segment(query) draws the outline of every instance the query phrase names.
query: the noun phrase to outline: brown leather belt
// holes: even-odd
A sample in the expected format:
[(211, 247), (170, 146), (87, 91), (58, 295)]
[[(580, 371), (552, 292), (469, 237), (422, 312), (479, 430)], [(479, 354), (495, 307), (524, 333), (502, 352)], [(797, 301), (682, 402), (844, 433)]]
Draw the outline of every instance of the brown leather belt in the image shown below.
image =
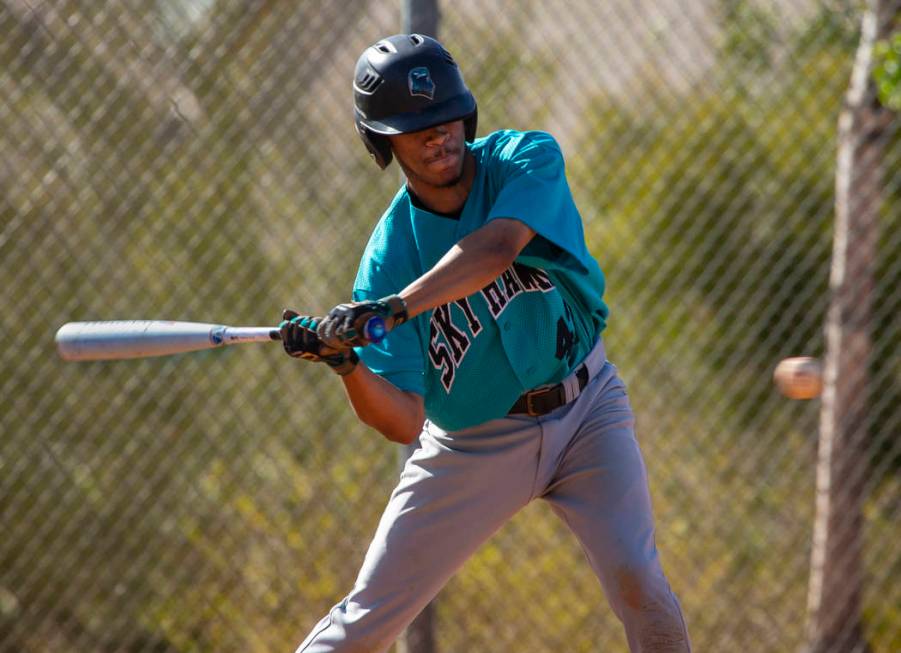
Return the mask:
[[(551, 412), (567, 403), (564, 383), (559, 383), (555, 385), (541, 389), (532, 390), (521, 395), (510, 410), (508, 414), (526, 414), (532, 416), (540, 416)], [(575, 373), (577, 378), (579, 391), (576, 396), (584, 389), (589, 380), (589, 369), (583, 362), (577, 369)]]

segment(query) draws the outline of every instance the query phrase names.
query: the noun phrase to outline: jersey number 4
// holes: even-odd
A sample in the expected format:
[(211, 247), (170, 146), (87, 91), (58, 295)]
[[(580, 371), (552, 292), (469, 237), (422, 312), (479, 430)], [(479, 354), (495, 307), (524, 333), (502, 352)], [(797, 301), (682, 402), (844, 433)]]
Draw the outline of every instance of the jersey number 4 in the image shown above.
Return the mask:
[(556, 348), (555, 356), (560, 360), (567, 359), (570, 366), (574, 363), (575, 352), (574, 348), (578, 338), (574, 332), (569, 326), (562, 316), (558, 320), (557, 325)]

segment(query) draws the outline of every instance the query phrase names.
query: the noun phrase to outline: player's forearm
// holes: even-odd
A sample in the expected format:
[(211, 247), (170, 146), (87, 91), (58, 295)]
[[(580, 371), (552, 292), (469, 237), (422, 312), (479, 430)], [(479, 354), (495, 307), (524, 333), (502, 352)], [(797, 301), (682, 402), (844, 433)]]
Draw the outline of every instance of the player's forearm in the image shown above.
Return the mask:
[(511, 219), (498, 219), (465, 237), (450, 249), (434, 267), (401, 291), (400, 295), (405, 301), (409, 317), (473, 294), (486, 286), (508, 268), (533, 236), (535, 232), (521, 222)]
[(361, 421), (382, 433), (387, 439), (407, 445), (418, 437), (424, 421), (424, 404), (422, 398), (414, 393), (402, 391), (389, 382), (370, 371), (363, 363), (359, 363), (352, 373), (342, 377), (348, 398), (356, 414)]

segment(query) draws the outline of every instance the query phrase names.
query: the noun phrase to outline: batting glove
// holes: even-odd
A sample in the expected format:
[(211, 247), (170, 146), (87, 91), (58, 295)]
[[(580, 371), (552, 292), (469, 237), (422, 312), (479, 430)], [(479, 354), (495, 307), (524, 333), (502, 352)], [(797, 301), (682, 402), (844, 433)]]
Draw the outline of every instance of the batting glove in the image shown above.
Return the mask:
[[(391, 295), (375, 301), (357, 302), (339, 305), (332, 309), (319, 325), (317, 330), (320, 340), (327, 346), (338, 349), (356, 346), (366, 346), (375, 340), (379, 340), (389, 331), (408, 320), (408, 315), (405, 301), (399, 295)], [(380, 334), (368, 333), (366, 327), (370, 320), (376, 317), (381, 318), (384, 324), (384, 332)]]
[(279, 325), (279, 331), (284, 349), (290, 356), (316, 362), (322, 362), (339, 375), (344, 376), (353, 371), (359, 361), (359, 357), (352, 349), (346, 348), (336, 349), (325, 346), (317, 335), (318, 318), (300, 315), (293, 310), (285, 309), (282, 315), (282, 321)]

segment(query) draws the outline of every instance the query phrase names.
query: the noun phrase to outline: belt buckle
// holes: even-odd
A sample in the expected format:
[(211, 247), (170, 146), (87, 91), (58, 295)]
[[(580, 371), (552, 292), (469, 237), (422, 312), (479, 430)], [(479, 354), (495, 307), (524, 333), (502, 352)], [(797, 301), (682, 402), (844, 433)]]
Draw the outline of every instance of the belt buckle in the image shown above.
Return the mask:
[(533, 406), (532, 401), (534, 397), (541, 396), (547, 394), (553, 390), (553, 386), (545, 389), (529, 391), (525, 396), (526, 402), (526, 414), (530, 416), (535, 417), (543, 415), (545, 413), (538, 412)]

